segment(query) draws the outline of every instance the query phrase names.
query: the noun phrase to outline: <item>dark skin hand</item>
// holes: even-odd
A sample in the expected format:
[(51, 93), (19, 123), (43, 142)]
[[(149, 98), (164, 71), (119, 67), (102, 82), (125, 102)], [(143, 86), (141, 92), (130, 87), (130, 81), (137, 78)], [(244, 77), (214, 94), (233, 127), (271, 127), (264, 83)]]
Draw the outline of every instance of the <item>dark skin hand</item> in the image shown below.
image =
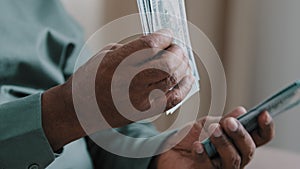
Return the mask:
[[(183, 100), (189, 92), (194, 82), (194, 78), (191, 74), (188, 58), (180, 47), (172, 43), (173, 39), (172, 33), (167, 30), (162, 30), (150, 35), (144, 36), (123, 45), (116, 44), (107, 46), (76, 71), (73, 75), (66, 83), (46, 91), (42, 96), (42, 119), (43, 129), (54, 151), (73, 141), (92, 133), (106, 129), (103, 125), (105, 121), (113, 128), (124, 126), (132, 122), (148, 118), (159, 114), (173, 107)], [(83, 99), (79, 103), (89, 105), (90, 101), (91, 92), (95, 93), (96, 100), (102, 115), (105, 119), (100, 119), (96, 111), (88, 106), (83, 110), (79, 112), (74, 109), (75, 104), (73, 102), (72, 89), (82, 93), (78, 97)], [(115, 105), (125, 103), (129, 100), (137, 111), (142, 112), (151, 109), (146, 113), (131, 113), (130, 107), (123, 107), (120, 113)], [(124, 87), (129, 78), (128, 74), (137, 73), (130, 82), (129, 91)], [(82, 128), (79, 122), (79, 117), (85, 119), (88, 127), (87, 131)], [(149, 99), (149, 94), (155, 89), (159, 89), (163, 95), (156, 95)], [(94, 89), (90, 90), (87, 86), (87, 83), (95, 83)], [(116, 70), (122, 64), (123, 71), (115, 75)], [(117, 100), (113, 100), (112, 89), (117, 93)], [(74, 79), (77, 79), (76, 83), (72, 83)], [(158, 107), (164, 108), (157, 111)], [(92, 78), (93, 72), (96, 77)], [(125, 95), (129, 94), (129, 99)], [(113, 77), (116, 83), (113, 83)]]
[[(252, 160), (256, 147), (259, 147), (269, 142), (273, 138), (275, 133), (273, 120), (272, 119), (267, 112), (263, 112), (258, 118), (259, 128), (249, 134), (240, 123), (236, 119), (236, 118), (247, 111), (243, 108), (238, 108), (226, 116), (221, 120), (219, 124), (214, 124), (210, 125), (207, 135), (211, 134), (210, 138), (219, 153), (219, 157), (212, 159), (208, 157), (202, 145), (199, 140), (200, 133), (206, 120), (210, 118), (203, 118), (192, 124), (191, 129), (186, 137), (174, 147), (168, 151), (160, 155), (153, 161), (156, 163), (154, 168), (161, 169), (165, 169), (169, 168), (176, 169), (243, 169)], [(176, 134), (172, 136), (166, 144), (171, 143), (173, 138), (178, 136), (184, 129), (183, 129)]]

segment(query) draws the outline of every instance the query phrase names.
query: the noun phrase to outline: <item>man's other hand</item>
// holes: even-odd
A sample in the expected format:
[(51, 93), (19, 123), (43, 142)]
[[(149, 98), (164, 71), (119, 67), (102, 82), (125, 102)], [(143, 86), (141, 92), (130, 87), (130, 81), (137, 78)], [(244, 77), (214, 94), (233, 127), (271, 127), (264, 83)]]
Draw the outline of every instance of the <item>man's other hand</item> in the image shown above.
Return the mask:
[[(267, 143), (273, 138), (275, 133), (273, 120), (267, 112), (262, 112), (258, 118), (259, 128), (249, 134), (237, 119), (235, 118), (247, 112), (244, 108), (238, 108), (225, 117), (217, 124), (212, 124), (207, 130), (207, 136), (209, 136), (219, 155), (220, 156), (212, 159), (208, 157), (199, 139), (200, 134), (206, 121), (210, 120), (209, 117), (203, 118), (199, 120), (191, 126), (187, 126), (186, 128), (191, 128), (188, 134), (183, 140), (170, 150), (156, 157), (156, 165), (158, 169), (172, 168), (173, 169), (243, 169), (252, 159), (256, 148)], [(169, 138), (170, 144), (174, 138), (186, 131), (185, 127), (176, 134)]]

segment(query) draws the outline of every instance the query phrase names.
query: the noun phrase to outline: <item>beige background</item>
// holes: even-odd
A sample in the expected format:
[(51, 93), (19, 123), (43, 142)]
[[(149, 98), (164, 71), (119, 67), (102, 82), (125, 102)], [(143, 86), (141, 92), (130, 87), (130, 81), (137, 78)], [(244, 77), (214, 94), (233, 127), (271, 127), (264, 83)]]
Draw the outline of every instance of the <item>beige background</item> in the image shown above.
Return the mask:
[[(220, 54), (225, 67), (228, 85), (227, 112), (240, 104), (249, 108), (296, 79), (300, 79), (300, 58), (299, 53), (300, 45), (299, 41), (300, 37), (300, 24), (299, 20), (300, 12), (299, 8), (300, 1), (294, 0), (190, 0), (186, 0), (187, 6), (188, 19), (206, 33), (214, 44)], [(251, 168), (269, 168), (269, 163), (278, 164), (276, 168), (283, 168), (284, 165), (290, 168), (294, 168), (297, 161), (300, 157), (294, 154), (288, 155), (290, 153), (279, 153), (281, 148), (289, 152), (300, 153), (300, 135), (298, 122), (300, 118), (300, 108), (297, 110), (292, 110), (277, 118), (276, 117), (277, 137), (270, 145), (277, 148), (275, 149), (260, 150), (256, 158), (255, 162)], [(98, 29), (107, 23), (113, 20), (128, 14), (137, 13), (136, 0), (62, 0), (69, 12), (82, 24), (86, 31), (86, 37), (88, 37)], [(205, 71), (201, 70), (202, 79), (201, 82), (201, 112), (205, 112), (209, 106), (209, 85), (205, 76)], [(289, 163), (284, 157), (291, 159), (293, 163)], [(168, 123), (163, 120), (164, 124)]]

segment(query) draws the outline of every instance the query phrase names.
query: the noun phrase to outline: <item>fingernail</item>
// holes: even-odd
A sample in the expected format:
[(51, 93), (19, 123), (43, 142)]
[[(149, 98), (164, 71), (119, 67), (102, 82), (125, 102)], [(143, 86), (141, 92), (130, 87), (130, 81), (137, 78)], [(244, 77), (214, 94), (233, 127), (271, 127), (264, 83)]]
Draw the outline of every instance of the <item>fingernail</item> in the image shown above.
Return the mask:
[(268, 114), (270, 113), (266, 113), (265, 120), (265, 125), (270, 125), (272, 121), (272, 119), (270, 115)]
[(209, 129), (209, 133), (215, 137), (220, 137), (222, 134), (222, 132), (220, 128), (220, 125), (216, 123), (217, 124), (212, 124), (210, 125), (208, 131)]
[(238, 125), (237, 121), (233, 118), (227, 118), (225, 123), (226, 123), (227, 126), (230, 131), (235, 132), (238, 130)]
[(240, 111), (243, 115), (244, 114), (248, 111), (244, 108), (246, 107), (241, 106), (237, 108), (239, 112)]

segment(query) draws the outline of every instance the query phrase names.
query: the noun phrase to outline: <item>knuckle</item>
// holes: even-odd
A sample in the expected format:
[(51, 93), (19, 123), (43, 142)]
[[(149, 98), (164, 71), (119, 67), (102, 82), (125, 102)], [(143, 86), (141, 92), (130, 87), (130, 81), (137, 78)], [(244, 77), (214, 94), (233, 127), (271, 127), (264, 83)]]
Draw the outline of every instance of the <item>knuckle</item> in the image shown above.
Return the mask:
[(184, 52), (183, 48), (176, 44), (172, 44), (173, 51), (176, 53), (183, 55), (184, 53)]
[(262, 132), (261, 137), (263, 141), (267, 142), (272, 140), (275, 136), (275, 132), (272, 130), (266, 132)]
[(176, 90), (176, 93), (175, 91), (172, 97), (171, 103), (171, 107), (174, 107), (175, 106), (182, 101), (182, 98), (180, 90)]
[(249, 148), (249, 152), (248, 150), (244, 155), (243, 153), (242, 162), (242, 166), (245, 166), (251, 162), (249, 161), (252, 161), (254, 157), (256, 147), (254, 143), (254, 147), (253, 144), (250, 149)]
[(241, 157), (238, 155), (232, 155), (231, 158), (231, 164), (233, 169), (236, 169), (240, 168), (241, 164)]
[(114, 50), (122, 46), (121, 44), (115, 43), (109, 43), (109, 44), (105, 46), (102, 50), (102, 51), (106, 50), (110, 51), (108, 50)]
[(147, 36), (142, 36), (140, 39), (140, 40), (145, 47), (152, 48), (158, 48), (158, 42), (157, 38), (154, 37), (156, 36), (152, 36), (151, 35)]
[(185, 53), (183, 49), (179, 46), (175, 44), (173, 44), (166, 50), (165, 55), (170, 56), (171, 56), (172, 59), (174, 60), (174, 59), (178, 60), (182, 62), (185, 62), (185, 56), (184, 58), (185, 54), (183, 53)]
[(178, 83), (178, 77), (177, 73), (174, 73), (168, 78), (169, 84), (170, 85), (172, 86)]
[(249, 152), (244, 158), (245, 164), (247, 164), (253, 159), (255, 151), (253, 150), (249, 151)]

